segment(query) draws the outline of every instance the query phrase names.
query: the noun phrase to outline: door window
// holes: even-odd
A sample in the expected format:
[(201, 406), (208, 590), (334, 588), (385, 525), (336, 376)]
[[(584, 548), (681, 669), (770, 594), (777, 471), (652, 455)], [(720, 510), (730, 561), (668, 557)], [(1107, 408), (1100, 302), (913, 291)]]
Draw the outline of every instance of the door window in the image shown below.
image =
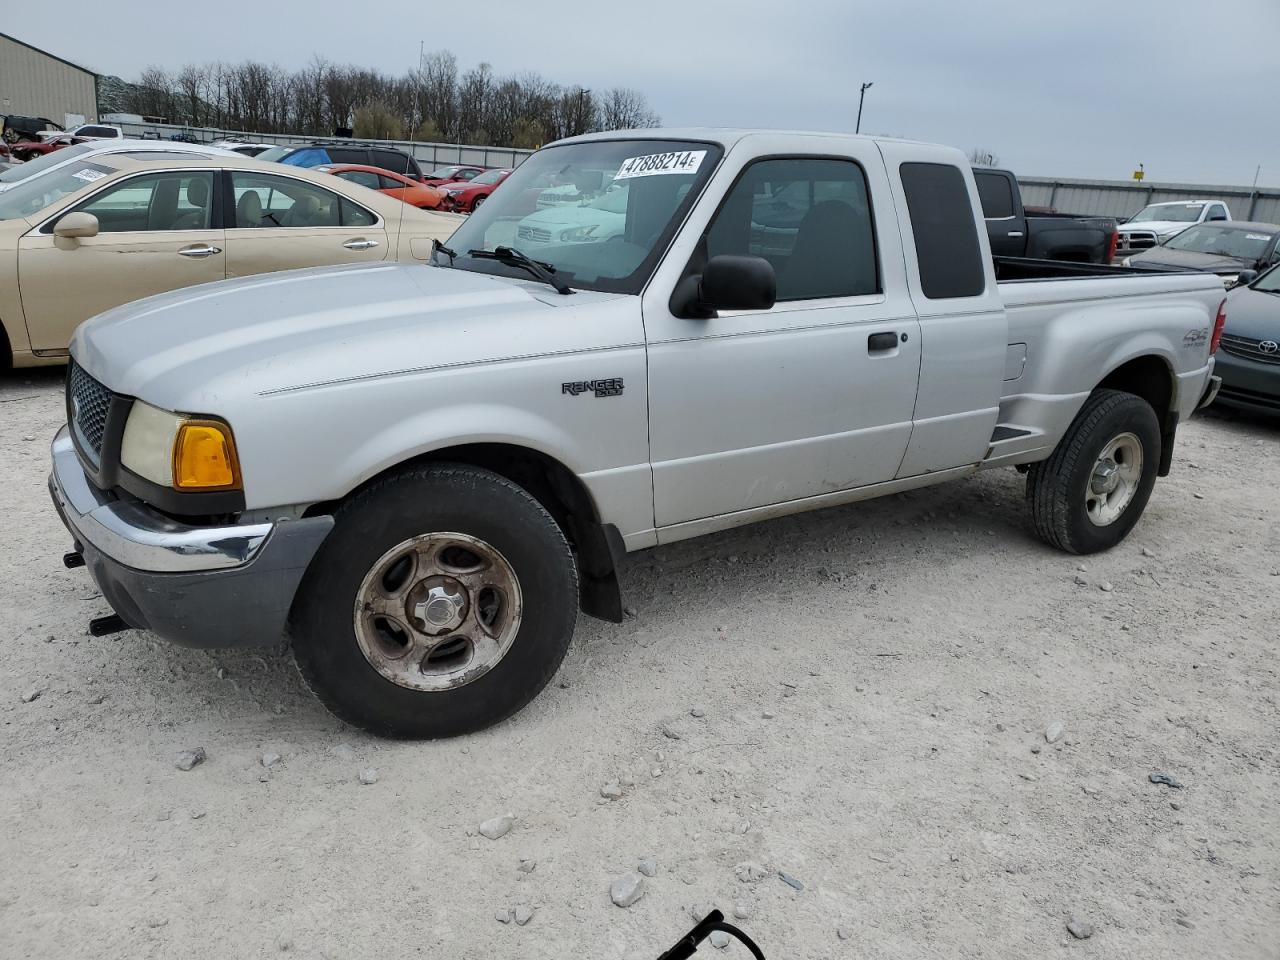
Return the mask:
[(725, 198), (706, 234), (706, 255), (741, 254), (763, 257), (773, 264), (777, 278), (778, 301), (869, 295), (880, 291), (871, 207), (865, 176), (859, 164), (844, 159), (796, 159), (760, 160), (747, 168)]
[(342, 147), (329, 147), (327, 153), (333, 163), (338, 164), (358, 164), (363, 165), (369, 163), (368, 153), (365, 149)]
[(404, 176), (410, 176), (416, 173), (416, 166), (407, 155), (391, 151), (376, 149), (372, 151), (373, 165)]
[(1003, 219), (1012, 218), (1015, 214), (1010, 179), (1002, 175), (990, 173), (975, 172), (974, 174), (985, 219)]
[(352, 226), (369, 226), (376, 222), (375, 215), (357, 204), (330, 191), (310, 183), (272, 175), (232, 171), (232, 181), (236, 207), (236, 226), (240, 228), (306, 228)]
[(213, 173), (206, 171), (149, 174), (128, 179), (111, 187), (76, 207), (77, 211), (94, 215), (99, 220), (99, 233), (146, 231), (207, 230), (211, 225)]

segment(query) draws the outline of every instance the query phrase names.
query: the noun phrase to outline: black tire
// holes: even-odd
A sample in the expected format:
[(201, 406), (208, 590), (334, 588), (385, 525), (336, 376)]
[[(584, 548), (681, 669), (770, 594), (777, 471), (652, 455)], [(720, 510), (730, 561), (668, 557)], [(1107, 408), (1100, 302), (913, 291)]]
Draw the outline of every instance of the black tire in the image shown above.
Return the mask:
[(486, 197), (482, 195), (476, 197), (471, 206), (471, 212), (475, 212), (485, 202)]
[[(468, 465), (437, 464), (408, 469), (380, 479), (346, 501), (335, 511), (335, 527), (315, 557), (299, 590), (289, 621), (294, 657), (306, 683), (331, 712), (343, 720), (382, 736), (425, 739), (455, 736), (482, 729), (507, 718), (530, 702), (552, 678), (567, 652), (576, 621), (578, 598), (576, 561), (561, 529), (540, 503), (516, 484), (493, 472)], [(518, 629), (507, 653), (486, 673), (453, 689), (425, 692), (400, 685), (379, 673), (359, 647), (354, 620), (355, 601), (364, 577), (385, 553), (411, 537), (438, 532), (460, 533), (479, 539), (501, 553), (517, 577), (524, 602)]]
[[(1036, 532), (1049, 545), (1072, 554), (1089, 554), (1109, 549), (1125, 538), (1142, 515), (1154, 487), (1161, 455), (1160, 425), (1153, 407), (1139, 396), (1116, 390), (1100, 389), (1091, 394), (1049, 459), (1032, 465), (1027, 475), (1026, 494)], [(1118, 517), (1103, 526), (1091, 519), (1085, 502), (1099, 457), (1111, 442), (1126, 433), (1136, 437), (1142, 452), (1141, 472), (1135, 492)]]

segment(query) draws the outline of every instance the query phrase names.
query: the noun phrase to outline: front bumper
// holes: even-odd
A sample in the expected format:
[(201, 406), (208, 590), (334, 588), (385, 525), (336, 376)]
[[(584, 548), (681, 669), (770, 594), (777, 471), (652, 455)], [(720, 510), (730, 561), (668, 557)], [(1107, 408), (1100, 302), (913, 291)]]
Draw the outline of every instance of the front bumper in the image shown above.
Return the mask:
[(1216, 372), (1221, 375), (1222, 383), (1217, 402), (1224, 405), (1256, 412), (1280, 415), (1280, 364), (1262, 362), (1245, 357), (1238, 357), (1221, 348), (1216, 356), (1217, 363)]
[(137, 501), (119, 499), (94, 487), (86, 478), (65, 425), (54, 438), (49, 489), (56, 509), (71, 534), (89, 572), (113, 610), (133, 628), (149, 630), (166, 639), (187, 646), (209, 648), (277, 645), (281, 642), (293, 597), (310, 561), (334, 523), (329, 516), (251, 524), (216, 526), (187, 526)]

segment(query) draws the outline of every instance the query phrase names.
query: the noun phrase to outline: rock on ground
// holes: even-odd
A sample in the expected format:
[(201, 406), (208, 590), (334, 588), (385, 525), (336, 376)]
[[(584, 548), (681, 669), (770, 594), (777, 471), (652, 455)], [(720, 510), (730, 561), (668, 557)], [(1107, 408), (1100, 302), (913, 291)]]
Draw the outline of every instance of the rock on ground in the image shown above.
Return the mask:
[(613, 903), (618, 906), (625, 908), (631, 906), (644, 896), (645, 888), (644, 877), (637, 873), (629, 874), (616, 878), (610, 885), (610, 896)]
[(197, 747), (191, 750), (182, 751), (176, 756), (175, 765), (180, 771), (189, 771), (206, 760), (206, 750), (202, 747)]
[(515, 820), (514, 815), (508, 814), (484, 821), (478, 826), (479, 833), (490, 840), (496, 840), (506, 835), (513, 827)]

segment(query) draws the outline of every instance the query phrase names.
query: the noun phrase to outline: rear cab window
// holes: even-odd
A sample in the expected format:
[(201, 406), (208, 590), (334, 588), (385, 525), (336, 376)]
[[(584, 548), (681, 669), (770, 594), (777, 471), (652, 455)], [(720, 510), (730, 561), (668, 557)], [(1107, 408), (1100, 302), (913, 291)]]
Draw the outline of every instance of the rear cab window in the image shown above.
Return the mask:
[(900, 176), (907, 203), (917, 257), (922, 291), (927, 299), (945, 299), (982, 296), (986, 288), (985, 269), (970, 197), (963, 174), (958, 167), (940, 163), (910, 162), (899, 165)]

